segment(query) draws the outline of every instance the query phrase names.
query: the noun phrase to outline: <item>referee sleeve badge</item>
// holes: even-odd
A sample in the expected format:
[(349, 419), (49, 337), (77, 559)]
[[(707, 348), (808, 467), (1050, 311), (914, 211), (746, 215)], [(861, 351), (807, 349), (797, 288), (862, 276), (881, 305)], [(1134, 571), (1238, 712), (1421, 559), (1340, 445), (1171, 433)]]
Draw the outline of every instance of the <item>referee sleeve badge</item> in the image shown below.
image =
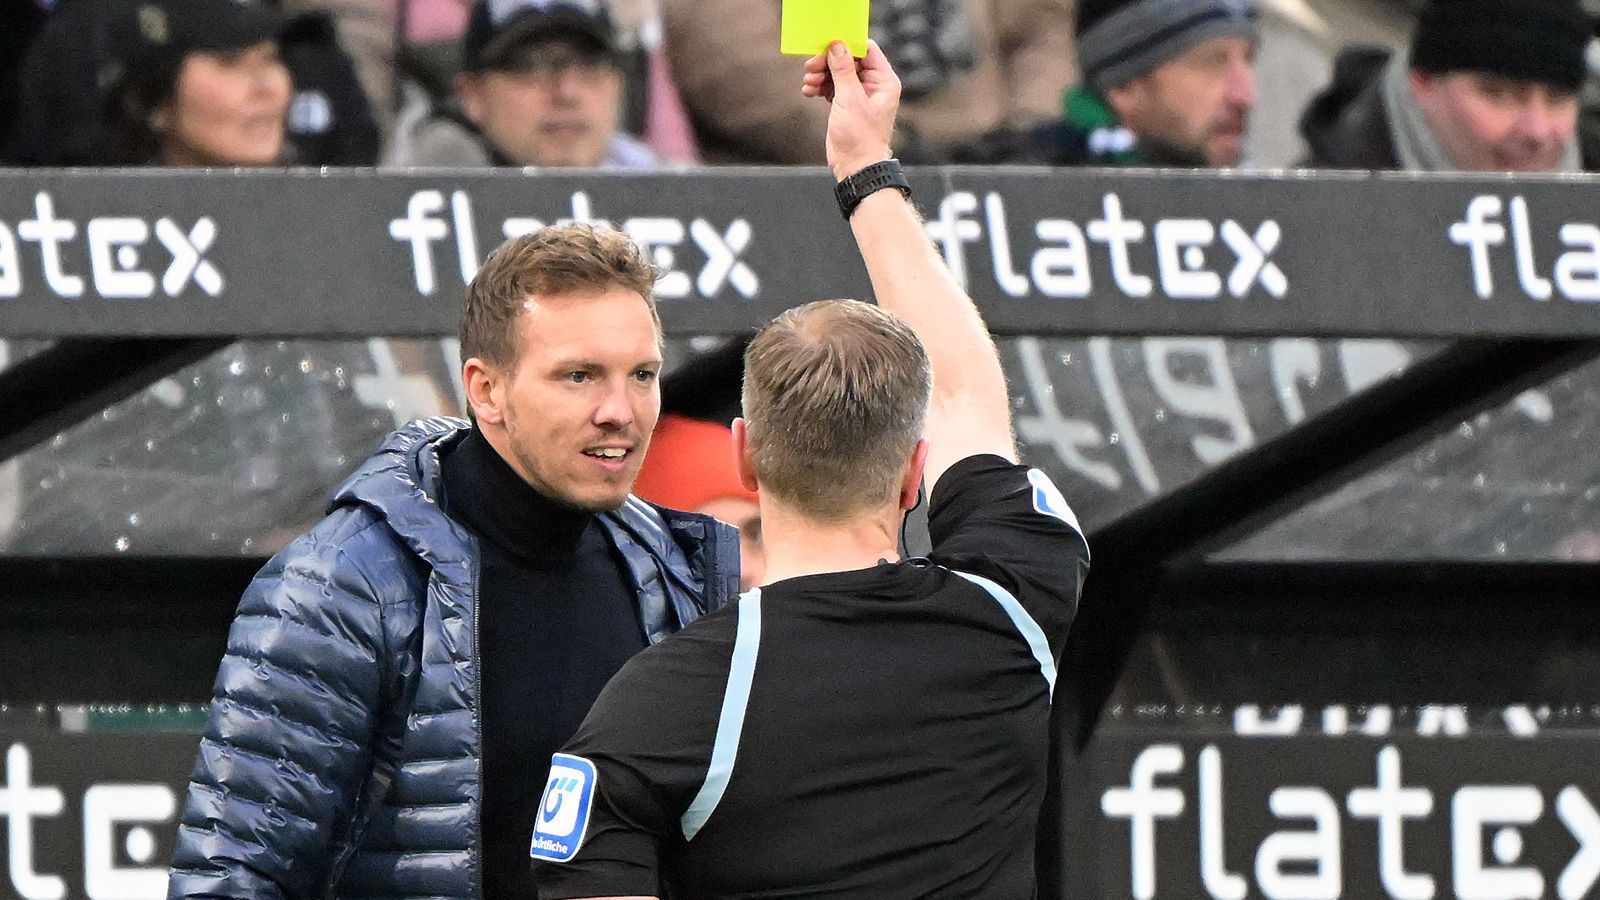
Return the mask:
[(547, 783), (540, 801), (533, 832), (530, 853), (532, 859), (546, 862), (563, 863), (571, 861), (578, 853), (586, 833), (597, 782), (596, 769), (590, 761), (582, 757), (558, 753), (553, 756)]
[(1082, 530), (1074, 513), (1059, 490), (1045, 473), (1036, 468), (1028, 470), (1027, 477), (1032, 488), (1032, 500), (1034, 509), (1038, 512), (1058, 519), (1070, 526), (1076, 532), (1082, 535)]

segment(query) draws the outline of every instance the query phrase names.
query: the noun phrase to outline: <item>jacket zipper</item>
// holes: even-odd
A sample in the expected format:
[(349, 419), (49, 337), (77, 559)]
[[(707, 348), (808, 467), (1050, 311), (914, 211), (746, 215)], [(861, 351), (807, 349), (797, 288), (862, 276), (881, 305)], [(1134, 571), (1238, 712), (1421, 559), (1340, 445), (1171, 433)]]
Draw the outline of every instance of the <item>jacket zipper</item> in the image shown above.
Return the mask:
[(472, 553), (469, 559), (471, 578), (471, 591), (470, 595), (473, 639), (471, 662), (474, 676), (473, 680), (472, 717), (475, 741), (475, 779), (479, 799), (474, 805), (474, 833), (478, 850), (478, 859), (473, 868), (472, 879), (475, 895), (480, 900), (484, 900), (484, 891), (482, 866), (483, 840), (483, 743), (481, 721), (481, 663), (480, 646), (481, 642), (478, 609), (479, 602), (480, 556), (481, 550), (476, 539), (469, 536)]

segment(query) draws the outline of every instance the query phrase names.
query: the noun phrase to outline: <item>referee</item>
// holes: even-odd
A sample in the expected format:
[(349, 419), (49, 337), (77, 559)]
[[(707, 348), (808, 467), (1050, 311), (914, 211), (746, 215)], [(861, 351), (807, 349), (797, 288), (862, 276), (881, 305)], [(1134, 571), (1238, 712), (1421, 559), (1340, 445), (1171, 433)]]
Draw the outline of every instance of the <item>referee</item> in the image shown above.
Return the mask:
[[(742, 419), (734, 424), (741, 478), (758, 493), (768, 558), (765, 585), (631, 660), (608, 685), (576, 735), (555, 758), (535, 819), (532, 853), (541, 898), (961, 897), (1026, 900), (1035, 894), (1034, 840), (1047, 774), (1047, 734), (1056, 668), (1087, 568), (1088, 548), (1070, 509), (1044, 473), (1018, 465), (1005, 383), (995, 348), (974, 306), (930, 247), (889, 150), (900, 84), (877, 44), (857, 63), (838, 45), (808, 63), (803, 92), (831, 100), (826, 152), (881, 308), (852, 301), (824, 301), (789, 311), (762, 330), (747, 350)], [(933, 550), (928, 559), (897, 560), (897, 532), (924, 476), (933, 485), (929, 521)]]

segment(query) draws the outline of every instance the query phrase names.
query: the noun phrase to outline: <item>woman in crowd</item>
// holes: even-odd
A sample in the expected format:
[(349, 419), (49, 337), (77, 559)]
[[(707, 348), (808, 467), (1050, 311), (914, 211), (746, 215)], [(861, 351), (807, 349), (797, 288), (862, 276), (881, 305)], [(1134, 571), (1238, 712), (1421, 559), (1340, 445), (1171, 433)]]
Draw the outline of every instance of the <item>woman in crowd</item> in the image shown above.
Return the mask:
[(293, 91), (290, 74), (279, 57), (280, 17), (263, 7), (226, 0), (149, 0), (124, 6), (107, 24), (108, 54), (99, 74), (103, 92), (100, 123), (87, 144), (84, 163), (101, 165), (260, 166), (286, 163), (286, 120)]

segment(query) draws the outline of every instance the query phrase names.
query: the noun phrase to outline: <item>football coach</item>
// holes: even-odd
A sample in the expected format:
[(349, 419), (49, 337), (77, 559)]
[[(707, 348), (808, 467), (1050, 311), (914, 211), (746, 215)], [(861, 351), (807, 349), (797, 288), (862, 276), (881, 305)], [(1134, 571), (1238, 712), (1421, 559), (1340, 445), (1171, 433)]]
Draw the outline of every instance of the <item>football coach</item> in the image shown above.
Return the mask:
[(246, 589), (229, 635), (180, 823), (167, 896), (174, 898), (500, 898), (534, 893), (527, 853), (547, 761), (574, 733), (602, 688), (632, 655), (734, 597), (738, 584), (738, 537), (714, 519), (653, 507), (630, 494), (658, 415), (661, 332), (652, 295), (655, 272), (637, 246), (615, 230), (556, 225), (508, 242), (491, 255), (468, 289), (461, 317), (462, 376), (474, 420), (430, 419), (400, 429), (337, 490), (329, 516), (274, 557)]

